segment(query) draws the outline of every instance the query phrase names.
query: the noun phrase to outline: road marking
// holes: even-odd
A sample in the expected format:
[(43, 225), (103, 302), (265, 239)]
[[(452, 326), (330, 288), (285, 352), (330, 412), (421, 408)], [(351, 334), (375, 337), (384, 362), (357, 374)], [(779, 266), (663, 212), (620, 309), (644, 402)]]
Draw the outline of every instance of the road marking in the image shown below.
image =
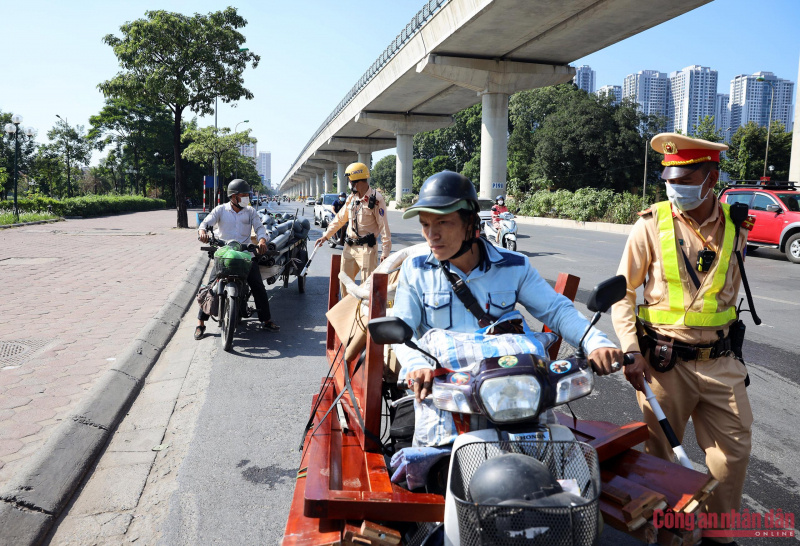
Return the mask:
[(754, 298), (756, 298), (770, 301), (780, 303), (782, 303), (795, 306), (800, 306), (800, 303), (774, 298), (767, 297), (758, 295), (753, 295)]
[(571, 239), (590, 242), (595, 243), (607, 243), (607, 241), (599, 240), (593, 240), (589, 241), (585, 238), (572, 237), (568, 236), (555, 235), (554, 238), (562, 238)]
[(550, 257), (554, 258), (568, 261), (572, 262), (576, 262), (577, 261), (563, 256), (553, 255)]

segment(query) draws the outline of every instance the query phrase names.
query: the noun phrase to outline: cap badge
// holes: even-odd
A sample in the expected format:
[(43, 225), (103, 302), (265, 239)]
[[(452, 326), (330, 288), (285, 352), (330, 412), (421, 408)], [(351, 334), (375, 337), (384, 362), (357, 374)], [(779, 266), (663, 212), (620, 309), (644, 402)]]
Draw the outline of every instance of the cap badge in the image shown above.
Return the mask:
[(664, 143), (663, 142), (662, 148), (663, 147), (664, 154), (673, 155), (678, 153), (678, 148), (674, 142), (669, 141)]

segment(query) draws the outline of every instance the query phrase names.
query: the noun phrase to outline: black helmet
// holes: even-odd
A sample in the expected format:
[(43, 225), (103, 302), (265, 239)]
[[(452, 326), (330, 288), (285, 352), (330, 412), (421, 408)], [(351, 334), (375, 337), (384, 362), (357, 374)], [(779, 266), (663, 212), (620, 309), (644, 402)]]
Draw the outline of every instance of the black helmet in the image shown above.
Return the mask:
[(423, 184), (417, 202), (406, 210), (402, 218), (406, 219), (415, 216), (422, 212), (432, 212), (436, 214), (446, 214), (461, 209), (467, 209), (475, 212), (479, 211), (478, 196), (474, 186), (470, 180), (461, 174), (447, 170), (429, 176)]
[(243, 193), (250, 193), (251, 189), (248, 183), (241, 179), (234, 179), (228, 184), (227, 189), (227, 194), (229, 198), (233, 195)]
[(545, 464), (530, 456), (516, 453), (507, 453), (487, 460), (480, 465), (473, 475), (469, 483), (469, 493), (472, 503), (497, 505), (508, 501), (515, 501), (519, 502), (532, 501), (563, 492), (563, 489)]
[(345, 192), (341, 192), (339, 195), (339, 197), (345, 197), (346, 199), (347, 195)]

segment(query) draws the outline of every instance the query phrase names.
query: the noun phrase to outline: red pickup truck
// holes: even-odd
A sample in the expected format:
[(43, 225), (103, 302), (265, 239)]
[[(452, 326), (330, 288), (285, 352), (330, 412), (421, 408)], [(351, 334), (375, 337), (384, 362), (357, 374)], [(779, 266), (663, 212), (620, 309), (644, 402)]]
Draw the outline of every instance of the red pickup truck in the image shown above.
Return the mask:
[(754, 226), (748, 236), (748, 251), (752, 252), (757, 247), (775, 248), (785, 253), (789, 261), (800, 264), (800, 192), (794, 183), (762, 181), (751, 183), (734, 183), (723, 189), (720, 195), (721, 202), (731, 204), (740, 202), (748, 205), (751, 215), (756, 218)]

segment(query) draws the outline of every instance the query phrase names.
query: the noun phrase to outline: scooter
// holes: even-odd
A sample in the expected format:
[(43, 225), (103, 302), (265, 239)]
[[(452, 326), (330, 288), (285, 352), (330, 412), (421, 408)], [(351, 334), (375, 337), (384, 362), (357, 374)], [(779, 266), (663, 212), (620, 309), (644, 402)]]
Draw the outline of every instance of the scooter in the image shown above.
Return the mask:
[[(447, 477), (444, 523), (425, 530), (422, 539), (411, 544), (427, 544), (439, 533), (447, 546), (476, 545), (594, 545), (602, 530), (599, 507), (600, 475), (597, 453), (591, 446), (577, 441), (569, 429), (556, 423), (551, 408), (589, 395), (593, 391), (594, 377), (593, 370), (582, 349), (583, 338), (574, 357), (552, 361), (535, 354), (519, 354), (481, 360), (455, 370), (447, 367), (412, 341), (414, 332), (401, 318), (387, 317), (371, 320), (368, 325), (373, 340), (381, 344), (404, 344), (426, 355), (436, 364), (431, 397), (436, 408), (466, 417), (481, 416), (489, 425), (485, 428), (460, 434), (453, 443)], [(607, 310), (626, 295), (626, 281), (622, 275), (597, 285), (586, 306), (595, 313), (582, 338)], [(523, 475), (530, 475), (531, 466), (541, 487), (525, 491)], [(626, 356), (624, 365), (632, 364), (633, 359)]]
[(334, 249), (338, 246), (344, 246), (345, 240), (346, 226), (344, 226), (338, 230), (332, 235), (328, 241), (329, 246)]
[(498, 239), (498, 231), (494, 226), (492, 220), (484, 221), (484, 232), (485, 238), (493, 244), (507, 249), (512, 251), (516, 251), (517, 245), (517, 226), (514, 215), (508, 211), (500, 214), (500, 220), (499, 227), (500, 235)]

